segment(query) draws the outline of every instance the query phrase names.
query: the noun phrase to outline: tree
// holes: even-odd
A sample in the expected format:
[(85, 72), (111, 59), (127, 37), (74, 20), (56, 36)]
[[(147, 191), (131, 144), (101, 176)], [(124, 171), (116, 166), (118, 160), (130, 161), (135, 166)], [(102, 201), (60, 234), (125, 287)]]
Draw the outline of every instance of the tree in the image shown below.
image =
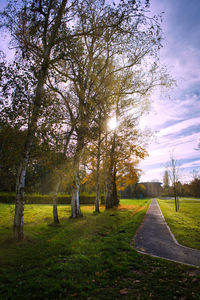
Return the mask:
[[(126, 116), (126, 120), (121, 120), (121, 125), (119, 122), (119, 127), (113, 134), (113, 136), (110, 141), (111, 144), (109, 153), (108, 184), (108, 189), (107, 208), (111, 208), (118, 205), (119, 203), (117, 192), (120, 186), (130, 184), (136, 183), (138, 180), (140, 170), (137, 167), (139, 160), (144, 158), (148, 154), (142, 146), (145, 139), (144, 133), (143, 136), (140, 131), (136, 129), (136, 124), (127, 117)], [(141, 142), (142, 138), (143, 142)]]
[(169, 190), (170, 184), (169, 173), (167, 169), (164, 171), (163, 180), (163, 190), (164, 194), (165, 194), (169, 196)]
[(198, 198), (200, 198), (200, 178), (198, 174), (199, 173), (194, 171), (193, 174), (194, 174), (193, 177), (192, 181), (189, 184), (189, 190), (192, 196)]
[[(119, 166), (121, 166), (121, 170), (125, 170), (128, 165), (132, 165), (134, 175), (137, 173), (134, 170), (138, 162), (139, 158), (142, 159), (146, 156), (146, 152), (143, 147), (145, 139), (143, 134), (138, 129), (138, 121), (144, 110), (144, 104), (146, 100), (146, 97), (139, 95), (145, 87), (150, 91), (152, 87), (150, 82), (143, 83), (141, 78), (141, 87), (137, 86), (138, 77), (135, 83), (135, 72), (133, 67), (137, 67), (133, 65), (131, 69), (124, 70), (116, 75), (113, 91), (113, 115), (116, 119), (117, 126), (110, 134), (109, 144), (110, 148), (108, 151), (108, 166), (109, 166), (106, 178), (107, 194), (107, 198), (105, 196), (106, 208), (111, 208), (118, 205), (117, 188), (117, 181)], [(124, 162), (124, 169), (122, 165), (120, 162)], [(131, 171), (128, 176), (132, 176)]]
[(178, 188), (178, 182), (179, 178), (177, 162), (174, 157), (172, 152), (170, 159), (169, 172), (169, 174), (173, 190), (173, 194), (175, 202), (175, 207), (176, 213), (179, 209), (179, 205)]
[(5, 25), (11, 35), (13, 44), (16, 48), (16, 59), (19, 63), (19, 68), (21, 63), (29, 62), (30, 68), (35, 79), (33, 91), (32, 104), (26, 137), (24, 143), (19, 166), (18, 171), (16, 187), (16, 199), (14, 225), (14, 235), (17, 240), (22, 240), (24, 237), (24, 226), (23, 222), (24, 208), (24, 196), (26, 172), (27, 165), (29, 161), (32, 143), (37, 129), (39, 119), (45, 105), (45, 85), (49, 70), (51, 65), (56, 58), (52, 56), (54, 48), (59, 42), (58, 35), (64, 16), (66, 21), (70, 13), (71, 3), (67, 7), (68, 1), (66, 0), (59, 1), (53, 0), (47, 1), (38, 1), (20, 2), (17, 6), (14, 1), (11, 1), (3, 13)]
[[(62, 40), (61, 46), (57, 48), (58, 53), (63, 53), (64, 57), (55, 64), (57, 75), (55, 82), (51, 86), (57, 84), (55, 89), (65, 101), (69, 110), (76, 120), (75, 132), (73, 174), (74, 182), (72, 186), (72, 217), (77, 217), (82, 215), (80, 209), (79, 200), (80, 180), (79, 171), (81, 163), (81, 159), (86, 143), (91, 142), (96, 121), (101, 118), (105, 119), (109, 115), (109, 111), (104, 112), (104, 117), (98, 112), (106, 101), (112, 103), (114, 97), (113, 93), (108, 93), (108, 84), (113, 85), (115, 74), (126, 72), (126, 76), (128, 83), (128, 90), (122, 91), (123, 95), (127, 94), (131, 95), (135, 94), (139, 98), (146, 96), (155, 85), (163, 84), (165, 78), (165, 73), (159, 69), (157, 62), (157, 51), (160, 46), (159, 26), (157, 20), (145, 17), (145, 10), (148, 5), (148, 0), (144, 3), (134, 3), (122, 1), (115, 7), (104, 2), (100, 1), (91, 1), (85, 3), (79, 2), (75, 5), (76, 15), (76, 24), (74, 33), (76, 37), (73, 41), (67, 38)], [(113, 191), (116, 195), (116, 180), (111, 179), (111, 172), (113, 179), (117, 174), (111, 170), (116, 168), (110, 159), (111, 162), (109, 179), (110, 185), (109, 192), (113, 184)], [(99, 137), (97, 169), (99, 169), (99, 162), (101, 154), (101, 122), (99, 122), (99, 131), (97, 135)], [(148, 56), (154, 57), (154, 62), (148, 62), (145, 72), (139, 67), (144, 58), (148, 60)], [(134, 76), (130, 76), (128, 71), (134, 67), (135, 71)], [(113, 146), (115, 143), (115, 136), (113, 136)], [(97, 182), (100, 178), (97, 171)], [(97, 195), (99, 194), (97, 183)], [(144, 25), (146, 31), (142, 30)]]
[[(112, 81), (113, 74), (119, 72), (123, 69), (130, 68), (135, 62), (131, 62), (130, 44), (134, 40), (127, 37), (132, 35), (130, 30), (137, 27), (137, 20), (133, 21), (131, 26), (127, 25), (134, 17), (138, 20), (138, 13), (142, 10), (139, 5), (134, 5), (130, 3), (122, 2), (115, 8), (100, 1), (91, 1), (85, 3), (79, 2), (75, 8), (77, 12), (76, 19), (76, 23), (77, 27), (75, 27), (77, 38), (72, 41), (68, 39), (63, 40), (62, 47), (57, 50), (67, 54), (67, 60), (60, 60), (55, 66), (58, 76), (56, 80), (58, 84), (56, 88), (58, 93), (65, 99), (69, 109), (76, 118), (75, 135), (76, 141), (74, 144), (74, 163), (73, 167), (74, 171), (73, 177), (74, 181), (72, 189), (72, 217), (77, 217), (82, 215), (80, 211), (79, 202), (79, 198), (80, 180), (79, 171), (82, 153), (86, 143), (91, 139), (95, 119), (103, 117), (97, 113), (97, 108), (99, 109), (101, 102), (110, 99), (104, 92), (107, 87), (109, 81)], [(118, 63), (120, 57), (126, 54), (127, 59), (127, 63), (122, 65)], [(140, 60), (138, 52), (134, 57), (138, 64)], [(127, 56), (127, 49), (129, 49), (129, 59)], [(141, 23), (145, 20), (140, 17)], [(70, 94), (71, 100), (67, 95)], [(90, 34), (83, 34), (88, 32)]]
[(136, 187), (136, 195), (138, 198), (142, 198), (140, 197), (144, 198), (146, 194), (146, 187), (142, 184), (137, 184)]

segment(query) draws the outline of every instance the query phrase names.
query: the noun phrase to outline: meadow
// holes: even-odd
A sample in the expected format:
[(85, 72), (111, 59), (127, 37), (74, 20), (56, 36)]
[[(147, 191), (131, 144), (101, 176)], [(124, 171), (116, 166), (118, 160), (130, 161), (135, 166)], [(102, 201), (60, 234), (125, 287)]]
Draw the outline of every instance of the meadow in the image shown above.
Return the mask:
[(149, 204), (151, 200), (121, 200), (121, 205), (117, 208), (105, 211), (101, 206), (101, 213), (97, 215), (93, 214), (94, 206), (85, 204), (81, 207), (84, 217), (77, 219), (70, 219), (70, 205), (58, 205), (60, 224), (56, 226), (52, 224), (52, 205), (26, 204), (24, 221), (25, 225), (25, 241), (18, 243), (13, 241), (12, 234), (12, 228), (14, 205), (0, 204), (0, 299), (4, 300), (11, 299), (35, 299), (39, 300), (74, 299), (194, 299), (200, 299), (200, 271), (194, 268), (137, 253), (130, 245), (131, 241), (143, 219)]
[(171, 230), (180, 244), (193, 248), (200, 249), (200, 200), (192, 198), (180, 198), (180, 207), (178, 212), (175, 212), (174, 200), (158, 200), (159, 204), (164, 216), (166, 221), (170, 227)]

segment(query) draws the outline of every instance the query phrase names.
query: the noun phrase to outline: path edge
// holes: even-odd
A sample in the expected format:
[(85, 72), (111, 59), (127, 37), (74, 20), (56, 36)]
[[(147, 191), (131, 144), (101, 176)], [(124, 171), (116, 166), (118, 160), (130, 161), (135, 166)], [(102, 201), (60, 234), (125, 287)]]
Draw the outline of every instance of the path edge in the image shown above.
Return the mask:
[(130, 247), (135, 250), (139, 253), (145, 255), (146, 255), (157, 258), (162, 259), (173, 262), (188, 266), (193, 267), (199, 269), (200, 267), (200, 266), (195, 265), (191, 264), (189, 264), (179, 261), (171, 259), (166, 258), (161, 256), (154, 255), (143, 251), (138, 250), (134, 245), (135, 238), (140, 228), (143, 224), (145, 220), (146, 216), (151, 204), (153, 199), (155, 199), (159, 208), (159, 209), (161, 216), (162, 217), (164, 222), (167, 227), (170, 234), (175, 243), (179, 246), (183, 248), (190, 249), (197, 251), (200, 251), (197, 249), (192, 248), (179, 244), (171, 230), (165, 219), (160, 207), (158, 203), (157, 198), (152, 198), (151, 202), (142, 221), (140, 225), (136, 231), (136, 232), (133, 238), (130, 243)]
[(154, 198), (156, 201), (158, 205), (160, 212), (161, 215), (164, 221), (164, 222), (166, 225), (168, 229), (168, 231), (169, 231), (172, 238), (177, 245), (183, 248), (190, 249), (197, 251), (199, 251), (200, 253), (200, 250), (186, 246), (183, 245), (179, 243), (176, 239), (176, 238), (172, 232), (169, 226), (166, 221), (164, 216), (158, 203), (157, 198)]

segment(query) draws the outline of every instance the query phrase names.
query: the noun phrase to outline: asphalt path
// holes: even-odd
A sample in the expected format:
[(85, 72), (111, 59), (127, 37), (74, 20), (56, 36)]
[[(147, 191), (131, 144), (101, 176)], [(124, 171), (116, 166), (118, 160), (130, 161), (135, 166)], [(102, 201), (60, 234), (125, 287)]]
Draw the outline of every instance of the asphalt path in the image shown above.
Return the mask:
[(176, 240), (170, 229), (167, 224), (161, 211), (156, 199), (153, 199), (148, 210), (146, 215), (134, 238), (133, 242), (134, 246), (138, 252), (171, 260), (181, 263), (197, 266), (200, 267), (200, 251), (180, 245)]

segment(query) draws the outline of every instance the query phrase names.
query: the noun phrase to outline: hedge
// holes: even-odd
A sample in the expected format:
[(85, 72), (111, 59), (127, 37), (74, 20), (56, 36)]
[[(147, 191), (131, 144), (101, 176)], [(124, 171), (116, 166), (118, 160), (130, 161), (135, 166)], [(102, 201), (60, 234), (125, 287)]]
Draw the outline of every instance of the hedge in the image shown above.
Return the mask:
[[(53, 201), (52, 200), (53, 197), (50, 195), (26, 195), (25, 198), (25, 203), (28, 204), (52, 204)], [(10, 195), (2, 194), (4, 195), (0, 195), (0, 203), (14, 204), (15, 202), (15, 195)], [(86, 195), (80, 195), (80, 204), (94, 204), (95, 202), (95, 197), (94, 195), (90, 196), (91, 195), (84, 196)], [(71, 196), (69, 195), (62, 195), (57, 197), (58, 201), (56, 202), (59, 204), (70, 204), (71, 202)]]

